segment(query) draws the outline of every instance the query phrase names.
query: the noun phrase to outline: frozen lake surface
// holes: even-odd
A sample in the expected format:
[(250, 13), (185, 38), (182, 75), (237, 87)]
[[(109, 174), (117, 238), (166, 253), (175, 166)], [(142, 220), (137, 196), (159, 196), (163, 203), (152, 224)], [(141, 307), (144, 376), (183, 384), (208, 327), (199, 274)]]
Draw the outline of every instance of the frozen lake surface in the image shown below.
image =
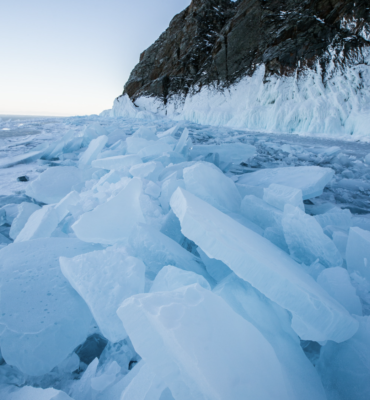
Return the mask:
[(208, 126), (146, 115), (146, 119), (133, 118), (0, 116), (0, 398), (6, 400), (28, 399), (119, 400), (244, 400), (249, 397), (266, 400), (368, 400), (370, 393), (370, 201), (370, 143), (285, 134), (271, 134)]

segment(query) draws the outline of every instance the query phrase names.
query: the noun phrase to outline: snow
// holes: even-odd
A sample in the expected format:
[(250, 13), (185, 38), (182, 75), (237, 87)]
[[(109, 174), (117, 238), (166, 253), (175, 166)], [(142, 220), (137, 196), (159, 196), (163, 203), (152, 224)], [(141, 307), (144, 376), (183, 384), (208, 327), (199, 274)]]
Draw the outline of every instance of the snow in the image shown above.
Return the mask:
[(0, 164), (12, 165), (0, 171), (0, 399), (12, 396), (82, 400), (133, 399), (137, 400), (220, 399), (253, 397), (305, 400), (367, 399), (368, 395), (368, 317), (370, 313), (369, 225), (370, 165), (366, 162), (370, 147), (367, 143), (244, 131), (177, 121), (134, 107), (135, 118), (99, 116), (60, 118), (0, 118)]

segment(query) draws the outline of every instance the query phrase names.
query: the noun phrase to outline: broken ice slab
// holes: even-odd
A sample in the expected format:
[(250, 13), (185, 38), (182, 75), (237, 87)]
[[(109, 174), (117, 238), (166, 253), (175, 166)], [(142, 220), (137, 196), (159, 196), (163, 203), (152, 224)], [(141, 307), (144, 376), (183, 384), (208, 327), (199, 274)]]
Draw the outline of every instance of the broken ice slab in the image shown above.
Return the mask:
[(1, 291), (0, 306), (1, 310), (0, 321), (0, 345), (2, 354), (7, 364), (15, 366), (25, 374), (36, 376), (47, 373), (62, 362), (74, 349), (86, 339), (92, 320), (92, 316), (84, 301), (72, 288), (60, 271), (59, 262), (59, 256), (71, 257), (98, 249), (98, 248), (75, 239), (48, 238), (50, 239), (38, 239), (26, 242), (11, 244), (0, 251), (0, 283)]
[(60, 264), (62, 272), (71, 285), (80, 295), (84, 299), (96, 321), (102, 333), (109, 341), (115, 343), (128, 337), (121, 322), (117, 316), (116, 311), (121, 303), (127, 298), (135, 294), (144, 292), (145, 280), (145, 266), (141, 260), (127, 255), (124, 248), (114, 247), (109, 247), (108, 249), (79, 255), (71, 259), (64, 257), (60, 257)]
[(288, 390), (280, 364), (272, 347), (256, 328), (233, 311), (222, 298), (195, 284), (174, 291), (137, 295), (127, 299), (117, 311), (131, 339), (136, 350), (150, 368), (169, 389), (176, 400), (203, 399), (224, 399), (243, 400), (247, 398), (272, 400), (277, 399), (294, 400)]
[(163, 154), (169, 153), (173, 151), (174, 147), (174, 145), (166, 143), (164, 140), (161, 139), (141, 149), (137, 154), (142, 158), (149, 158), (153, 159), (153, 158), (161, 156)]
[(140, 206), (139, 197), (142, 192), (142, 181), (138, 178), (133, 178), (128, 183), (117, 195), (106, 202), (96, 207), (95, 209), (84, 214), (72, 225), (72, 228), (78, 238), (87, 242), (107, 244), (114, 244), (128, 238), (136, 224), (145, 222), (143, 214)]
[(315, 216), (316, 221), (320, 224), (322, 228), (329, 226), (345, 229), (343, 230), (349, 230), (352, 224), (352, 213), (348, 210), (344, 210), (335, 207), (324, 213), (319, 215)]
[(370, 395), (370, 362), (370, 316), (364, 317), (356, 317), (360, 325), (358, 332), (349, 340), (340, 344), (329, 342), (321, 349), (319, 361), (317, 367), (324, 385), (329, 393), (339, 393), (341, 399), (356, 400), (368, 400)]
[(131, 167), (129, 171), (132, 176), (137, 177), (148, 179), (148, 180), (157, 181), (160, 174), (162, 172), (164, 168), (161, 162), (152, 161), (150, 162), (137, 164)]
[(51, 204), (57, 203), (69, 193), (72, 191), (73, 186), (80, 184), (84, 178), (80, 170), (74, 167), (68, 166), (62, 167), (58, 166), (49, 168), (41, 174), (33, 181), (29, 183), (26, 190), (26, 194), (31, 197), (42, 203)]
[(133, 155), (123, 155), (99, 159), (92, 161), (92, 168), (100, 168), (108, 170), (124, 171), (128, 171), (134, 165), (142, 163), (142, 161), (140, 157), (136, 155), (132, 154)]
[(278, 209), (265, 202), (265, 201), (253, 195), (246, 195), (242, 201), (241, 206), (241, 211), (244, 216), (257, 225), (263, 229), (271, 227), (279, 228), (281, 230), (282, 219), (283, 213)]
[(232, 273), (215, 287), (213, 291), (224, 299), (234, 311), (256, 327), (269, 342), (272, 346), (281, 364), (282, 369), (286, 377), (286, 381), (289, 385), (294, 395), (294, 399), (301, 400), (327, 400), (319, 377), (315, 369), (304, 353), (300, 345), (300, 341), (298, 337), (291, 328), (291, 319), (289, 313), (267, 298), (249, 284)]
[(266, 169), (260, 170), (256, 172), (245, 174), (239, 177), (238, 183), (253, 186), (259, 186), (265, 188), (269, 187), (273, 183), (287, 186), (302, 190), (303, 200), (319, 196), (322, 194), (325, 187), (332, 179), (334, 175), (334, 171), (329, 168), (324, 168), (316, 166), (300, 166), (298, 167), (290, 167)]
[(0, 397), (5, 400), (74, 400), (64, 392), (53, 388), (41, 389), (43, 388), (37, 388), (30, 386), (25, 386), (21, 388), (13, 385), (3, 385), (0, 389)]
[(1, 158), (0, 163), (0, 169), (3, 168), (8, 168), (14, 166), (18, 164), (29, 163), (37, 160), (41, 158), (43, 155), (47, 146), (43, 146), (45, 147), (40, 149), (41, 150), (36, 150), (28, 153), (10, 157)]
[(285, 204), (289, 204), (298, 207), (303, 211), (305, 210), (304, 207), (302, 195), (302, 191), (291, 187), (277, 184), (271, 184), (269, 187), (264, 189), (263, 200), (267, 203), (276, 208), (282, 211), (284, 211)]
[(339, 267), (329, 268), (323, 270), (318, 277), (317, 280), (320, 286), (324, 288), (330, 295), (347, 309), (350, 314), (354, 314), (362, 316), (362, 306), (359, 298), (356, 294), (356, 289), (352, 286), (350, 277), (347, 270), (343, 268)]
[(17, 217), (13, 220), (10, 231), (9, 235), (14, 241), (16, 238), (23, 228), (31, 215), (36, 211), (40, 209), (41, 208), (37, 205), (33, 203), (24, 202), (19, 205), (18, 206), (18, 213)]
[(88, 147), (85, 151), (81, 156), (79, 160), (78, 167), (82, 169), (90, 166), (92, 161), (96, 159), (98, 155), (105, 146), (108, 141), (108, 137), (104, 135), (102, 135), (91, 141)]
[(210, 258), (214, 258), (223, 262), (241, 278), (248, 282), (267, 297), (292, 313), (292, 327), (301, 339), (317, 341), (333, 340), (339, 342), (349, 339), (357, 330), (358, 324), (341, 305), (333, 299), (291, 258), (284, 252), (266, 239), (240, 224), (207, 203), (179, 187), (171, 198), (171, 208), (179, 219), (181, 224), (182, 232), (187, 238), (195, 242)]
[(164, 234), (149, 226), (143, 225), (136, 228), (130, 236), (129, 241), (135, 256), (143, 260), (146, 266), (146, 274), (149, 279), (153, 280), (161, 269), (167, 265), (171, 265), (187, 271), (191, 271), (201, 275), (206, 278), (210, 283), (214, 280), (209, 276), (200, 259), (189, 252), (182, 247), (176, 242)]
[(212, 289), (206, 279), (202, 276), (191, 271), (186, 271), (182, 269), (176, 267), (170, 266), (166, 266), (161, 269), (154, 280), (150, 290), (151, 293), (157, 292), (170, 291), (178, 289), (182, 287), (194, 284), (198, 284), (205, 289), (210, 290)]
[(282, 225), (286, 242), (289, 248), (290, 254), (295, 260), (308, 266), (317, 260), (326, 267), (341, 267), (344, 262), (337, 248), (333, 242), (324, 232), (322, 228), (315, 218), (304, 213), (301, 209), (287, 204), (285, 207), (282, 220)]
[(136, 130), (132, 136), (132, 137), (143, 138), (143, 139), (155, 141), (158, 140), (156, 133), (156, 129), (157, 130), (155, 126), (150, 127), (144, 126), (143, 126)]
[(190, 157), (194, 159), (200, 156), (205, 157), (211, 153), (218, 154), (219, 160), (222, 165), (220, 165), (221, 169), (231, 163), (239, 164), (247, 161), (252, 158), (256, 155), (256, 149), (254, 146), (237, 142), (239, 143), (225, 143), (218, 145), (194, 145), (190, 151)]
[(364, 278), (370, 283), (370, 232), (357, 227), (350, 228), (346, 252), (347, 268), (350, 274), (355, 272)]
[(220, 210), (224, 212), (240, 212), (241, 196), (233, 181), (228, 177), (217, 167), (213, 164), (205, 162), (199, 162), (189, 167), (184, 169), (183, 173), (186, 190), (192, 193)]
[(22, 242), (35, 239), (43, 238), (47, 238), (51, 236), (51, 235), (57, 227), (59, 222), (58, 214), (55, 210), (54, 205), (47, 205), (37, 210), (31, 215), (22, 229), (17, 236), (15, 240), (16, 243)]

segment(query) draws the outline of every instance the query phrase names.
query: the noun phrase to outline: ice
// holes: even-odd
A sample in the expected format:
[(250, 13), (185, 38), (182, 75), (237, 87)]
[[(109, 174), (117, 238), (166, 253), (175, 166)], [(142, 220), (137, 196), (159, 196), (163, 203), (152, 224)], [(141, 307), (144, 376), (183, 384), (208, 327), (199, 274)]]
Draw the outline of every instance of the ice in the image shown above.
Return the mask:
[(15, 156), (1, 158), (0, 163), (0, 169), (4, 168), (8, 168), (16, 165), (19, 164), (29, 163), (39, 159), (44, 155), (45, 149), (43, 149), (34, 151), (28, 153)]
[(0, 388), (0, 394), (3, 400), (73, 400), (66, 393), (52, 388), (43, 389), (29, 386), (25, 386), (21, 388), (14, 386), (9, 386), (4, 388)]
[(106, 135), (102, 135), (91, 141), (88, 147), (85, 151), (81, 156), (78, 165), (80, 169), (86, 168), (90, 166), (92, 161), (96, 159), (98, 155), (105, 146), (108, 141), (108, 137)]
[(168, 136), (175, 136), (180, 128), (181, 128), (181, 124), (178, 124), (173, 127), (163, 132), (157, 134), (158, 138), (162, 138)]
[(129, 171), (132, 176), (137, 177), (144, 178), (150, 180), (157, 181), (160, 174), (162, 172), (164, 168), (162, 164), (162, 163), (154, 161), (151, 162), (143, 163), (132, 166)]
[(147, 185), (144, 192), (152, 197), (156, 199), (158, 199), (161, 193), (161, 188), (155, 183), (151, 181), (147, 184)]
[(287, 381), (291, 389), (294, 399), (301, 400), (307, 400), (316, 399), (327, 400), (319, 377), (313, 366), (304, 353), (300, 345), (300, 340), (290, 326), (290, 317), (289, 313), (281, 308), (276, 304), (268, 299), (247, 283), (243, 281), (234, 274), (231, 274), (214, 289), (214, 293), (222, 297), (229, 305), (236, 312), (249, 322), (253, 324), (271, 344), (278, 358)]
[(348, 235), (346, 233), (339, 231), (337, 231), (333, 233), (333, 241), (342, 257), (344, 260), (346, 257), (346, 251), (348, 239)]
[(215, 259), (209, 258), (205, 252), (200, 248), (198, 246), (197, 250), (200, 256), (202, 261), (206, 267), (207, 271), (210, 275), (216, 282), (220, 282), (221, 281), (230, 274), (232, 273), (231, 269), (221, 261)]
[(57, 203), (70, 192), (71, 192), (73, 187), (79, 184), (83, 181), (83, 176), (79, 170), (75, 167), (68, 166), (66, 167), (55, 167), (49, 168), (44, 172), (38, 176), (39, 177), (29, 184), (26, 190), (26, 194), (40, 202), (48, 204), (52, 204)]
[(40, 209), (36, 210), (29, 218), (21, 231), (20, 231), (15, 240), (16, 243), (23, 242), (30, 240), (42, 238), (46, 238), (50, 237), (59, 224), (59, 217), (53, 205), (47, 205), (49, 206), (44, 206)]
[(190, 155), (193, 159), (200, 156), (204, 157), (212, 153), (217, 154), (219, 159), (220, 166), (221, 170), (231, 163), (239, 164), (245, 162), (254, 157), (256, 153), (256, 149), (254, 146), (237, 142), (239, 143), (223, 143), (219, 145), (194, 145), (190, 151)]
[(324, 386), (330, 399), (351, 400), (368, 400), (370, 396), (370, 316), (365, 317), (357, 317), (360, 324), (360, 328), (354, 337), (344, 343), (338, 344), (330, 342), (321, 349), (318, 366)]
[(355, 272), (364, 278), (366, 278), (369, 283), (370, 281), (370, 232), (357, 227), (350, 228), (348, 242), (346, 251), (346, 255), (347, 267), (350, 274)]
[(244, 399), (248, 397), (266, 400), (271, 399), (290, 399), (280, 364), (272, 347), (255, 327), (238, 315), (217, 295), (195, 284), (174, 291), (137, 295), (126, 300), (117, 312), (129, 334), (135, 348), (153, 372), (157, 373), (177, 400), (202, 399)]
[[(5, 206), (4, 205), (1, 209), (0, 207), (0, 214), (1, 216), (2, 212), (5, 212), (4, 221), (6, 223), (10, 225), (11, 225), (18, 214), (18, 204), (9, 204)], [(0, 221), (1, 221), (1, 217), (0, 216)]]
[(157, 130), (155, 126), (150, 127), (144, 126), (143, 126), (133, 133), (132, 137), (144, 138), (143, 139), (155, 141), (158, 140), (156, 133), (156, 129)]
[(68, 214), (72, 208), (78, 204), (81, 199), (79, 194), (75, 191), (72, 191), (62, 199), (59, 203), (55, 205), (55, 210), (58, 215), (58, 218), (59, 222), (63, 220)]
[(169, 206), (169, 202), (172, 195), (178, 187), (186, 188), (185, 187), (185, 183), (183, 179), (176, 179), (175, 177), (171, 177), (169, 178), (163, 182), (162, 187), (160, 199), (160, 203), (164, 212), (168, 212), (170, 207)]
[(182, 247), (176, 242), (164, 234), (149, 226), (140, 226), (135, 229), (129, 239), (129, 242), (135, 254), (138, 258), (142, 259), (146, 266), (146, 274), (149, 279), (153, 280), (161, 269), (165, 266), (171, 265), (186, 271), (191, 271), (203, 276), (208, 280), (212, 280), (206, 271), (200, 259), (189, 252)]
[(316, 166), (301, 166), (299, 167), (290, 167), (267, 169), (260, 170), (256, 172), (244, 174), (239, 178), (238, 183), (253, 186), (259, 186), (265, 188), (269, 187), (272, 184), (278, 184), (302, 190), (303, 200), (319, 196), (322, 194), (325, 187), (332, 179), (334, 175), (334, 171), (329, 168), (324, 168)]
[(142, 184), (141, 180), (137, 178), (133, 178), (117, 195), (109, 200), (105, 203), (98, 206), (93, 210), (82, 215), (72, 226), (72, 228), (78, 238), (87, 242), (107, 244), (114, 244), (128, 238), (136, 224), (145, 222), (139, 201), (139, 197), (142, 191)]
[(222, 211), (227, 212), (240, 212), (241, 197), (233, 181), (222, 173), (222, 171), (213, 164), (205, 162), (199, 162), (190, 167), (184, 169), (183, 173), (186, 190), (190, 192)]
[(285, 204), (289, 204), (293, 206), (298, 207), (303, 211), (305, 210), (304, 207), (302, 195), (302, 190), (286, 186), (277, 184), (271, 184), (269, 187), (264, 189), (263, 200), (267, 203), (276, 208), (282, 211), (284, 211)]
[(85, 303), (71, 287), (62, 274), (59, 267), (59, 256), (71, 257), (95, 250), (93, 246), (74, 239), (48, 238), (50, 239), (37, 239), (26, 242), (11, 244), (0, 251), (0, 277), (1, 293), (0, 306), (1, 310), (0, 321), (0, 345), (2, 354), (7, 364), (15, 366), (26, 374), (34, 376), (45, 374), (63, 361), (80, 344), (86, 339), (92, 320), (91, 314)]
[(146, 147), (147, 147), (156, 143), (157, 138), (154, 139), (156, 140), (148, 140), (144, 138), (131, 136), (126, 139), (127, 145), (127, 153), (130, 154), (136, 154), (141, 150)]
[(100, 168), (108, 170), (113, 170), (126, 172), (134, 165), (142, 163), (142, 161), (140, 157), (136, 155), (123, 155), (117, 156), (112, 157), (104, 158), (92, 161), (92, 168)]
[(308, 275), (303, 271), (301, 267), (284, 252), (267, 240), (249, 229), (243, 226), (205, 202), (179, 187), (171, 198), (171, 207), (180, 221), (183, 234), (189, 239), (195, 242), (210, 258), (214, 258), (223, 262), (241, 278), (249, 283), (267, 297), (289, 311), (292, 315), (292, 327), (301, 339), (317, 341), (331, 340), (341, 342), (350, 338), (358, 330), (358, 324), (341, 305), (334, 300)]
[(105, 250), (79, 255), (71, 259), (63, 257), (60, 258), (60, 264), (62, 272), (71, 285), (80, 295), (84, 299), (104, 336), (110, 341), (114, 343), (124, 339), (127, 335), (120, 320), (116, 315), (116, 311), (121, 303), (127, 298), (135, 294), (144, 292), (145, 278), (145, 266), (141, 260), (133, 257), (127, 256), (125, 250), (117, 247), (111, 247)]
[(359, 298), (356, 294), (356, 290), (351, 283), (350, 277), (346, 269), (338, 267), (325, 269), (321, 272), (317, 279), (318, 284), (322, 287), (336, 300), (345, 307), (350, 314), (354, 314), (362, 316), (362, 308), (361, 303)]
[(351, 216), (351, 212), (348, 210), (342, 210), (338, 208), (334, 208), (325, 213), (315, 216), (315, 218), (319, 223), (323, 229), (328, 226), (331, 226), (341, 228), (347, 230), (351, 227), (352, 223)]
[(248, 195), (253, 195), (257, 197), (262, 199), (264, 194), (264, 188), (262, 187), (256, 186), (252, 186), (240, 184), (236, 183), (236, 186), (242, 198), (243, 198)]
[[(186, 149), (188, 144), (189, 138), (189, 132), (187, 128), (186, 127), (183, 131), (181, 136), (178, 142), (175, 147), (174, 151), (181, 153), (185, 152)], [(191, 144), (191, 139), (190, 141), (190, 146)]]
[(313, 263), (318, 259), (325, 267), (341, 267), (344, 262), (337, 248), (330, 238), (325, 235), (321, 227), (315, 218), (304, 213), (300, 208), (289, 205), (285, 205), (282, 223), (285, 238), (288, 245), (291, 256), (297, 261), (303, 263), (308, 266)]
[(152, 159), (159, 156), (163, 154), (172, 152), (174, 148), (174, 146), (165, 142), (165, 141), (161, 139), (156, 142), (147, 146), (142, 148), (138, 153), (138, 155), (142, 158), (146, 157)]
[(367, 154), (364, 160), (367, 165), (370, 165), (370, 153), (368, 154)]
[(241, 211), (243, 215), (251, 221), (256, 224), (263, 229), (270, 227), (276, 227), (281, 229), (282, 220), (283, 214), (280, 210), (272, 206), (261, 199), (253, 195), (246, 195), (242, 201), (241, 206)]
[(210, 290), (211, 288), (209, 284), (206, 279), (202, 276), (190, 271), (186, 271), (172, 266), (166, 266), (160, 270), (152, 284), (150, 291), (152, 293), (157, 292), (170, 291), (178, 289), (182, 287), (194, 284), (198, 284), (205, 289)]

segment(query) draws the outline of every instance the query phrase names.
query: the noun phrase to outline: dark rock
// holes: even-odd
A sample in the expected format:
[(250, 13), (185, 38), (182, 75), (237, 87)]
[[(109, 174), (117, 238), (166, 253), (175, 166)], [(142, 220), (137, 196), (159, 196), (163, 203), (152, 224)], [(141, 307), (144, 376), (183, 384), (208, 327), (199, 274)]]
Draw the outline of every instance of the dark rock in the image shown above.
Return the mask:
[(339, 66), (370, 44), (361, 34), (364, 25), (370, 23), (369, 6), (368, 0), (360, 0), (355, 2), (348, 0), (241, 0), (234, 2), (230, 0), (193, 0), (189, 7), (173, 18), (169, 27), (154, 44), (141, 54), (139, 63), (134, 69), (123, 91), (134, 100), (141, 96), (154, 96), (162, 99), (165, 104), (170, 97), (176, 95), (186, 95), (190, 92), (196, 92), (206, 85), (211, 85), (222, 89), (234, 83), (246, 75), (252, 75), (258, 65), (262, 63), (266, 64), (266, 79), (270, 74), (288, 75), (307, 67), (312, 68), (319, 59), (323, 72), (330, 61), (327, 55), (329, 47), (333, 49), (334, 62)]
[(27, 182), (29, 181), (29, 177), (27, 176), (21, 176), (17, 178), (18, 181), (23, 182)]

